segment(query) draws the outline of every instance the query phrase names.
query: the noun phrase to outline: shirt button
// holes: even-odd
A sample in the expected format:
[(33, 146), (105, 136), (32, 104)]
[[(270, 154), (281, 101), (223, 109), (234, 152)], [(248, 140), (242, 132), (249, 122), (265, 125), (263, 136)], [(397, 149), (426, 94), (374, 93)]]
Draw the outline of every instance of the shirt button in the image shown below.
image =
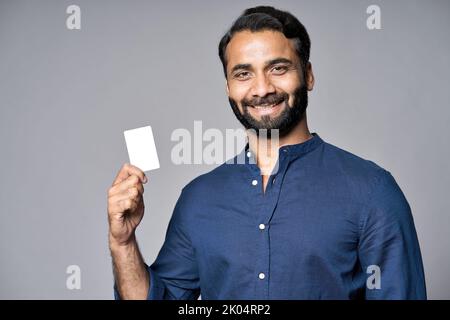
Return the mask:
[(260, 230), (264, 230), (265, 229), (265, 225), (264, 224), (260, 224), (259, 227)]
[(253, 180), (252, 183), (253, 186), (256, 186), (258, 182), (257, 180)]
[(247, 157), (251, 158), (249, 157), (251, 157), (251, 152), (247, 152)]
[(260, 273), (259, 275), (259, 279), (263, 280), (265, 278), (265, 274), (264, 273)]

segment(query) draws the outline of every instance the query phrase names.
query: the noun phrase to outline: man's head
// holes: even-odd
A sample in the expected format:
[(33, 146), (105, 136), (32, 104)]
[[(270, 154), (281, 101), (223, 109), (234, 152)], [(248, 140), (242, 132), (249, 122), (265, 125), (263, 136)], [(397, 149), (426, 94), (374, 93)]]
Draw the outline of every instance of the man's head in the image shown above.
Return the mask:
[(231, 107), (239, 121), (248, 129), (279, 129), (280, 138), (290, 132), (301, 120), (307, 106), (307, 90), (312, 90), (314, 83), (314, 78), (309, 60), (310, 44), (308, 33), (302, 24), (290, 13), (278, 10), (271, 7), (262, 6), (248, 9), (235, 21), (230, 29), (222, 38), (219, 45), (219, 56), (222, 62), (227, 84), (227, 91)]

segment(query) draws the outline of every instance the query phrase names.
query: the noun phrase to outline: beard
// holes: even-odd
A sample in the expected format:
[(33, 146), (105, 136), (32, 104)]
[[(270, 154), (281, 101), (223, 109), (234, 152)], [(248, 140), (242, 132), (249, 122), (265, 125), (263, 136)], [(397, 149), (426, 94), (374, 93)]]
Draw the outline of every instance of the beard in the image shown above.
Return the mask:
[[(308, 97), (306, 85), (302, 85), (295, 89), (292, 106), (289, 103), (289, 96), (286, 92), (272, 94), (265, 97), (251, 100), (243, 99), (241, 103), (243, 109), (243, 113), (241, 113), (235, 100), (229, 98), (229, 102), (236, 117), (245, 128), (246, 129), (253, 129), (259, 137), (260, 130), (265, 128), (264, 132), (267, 132), (267, 138), (270, 138), (270, 133), (272, 129), (278, 129), (279, 138), (286, 136), (303, 118), (308, 104)], [(277, 103), (285, 103), (284, 108), (278, 116), (274, 117), (267, 115), (263, 115), (260, 120), (256, 119), (247, 110), (253, 106), (279, 104)]]

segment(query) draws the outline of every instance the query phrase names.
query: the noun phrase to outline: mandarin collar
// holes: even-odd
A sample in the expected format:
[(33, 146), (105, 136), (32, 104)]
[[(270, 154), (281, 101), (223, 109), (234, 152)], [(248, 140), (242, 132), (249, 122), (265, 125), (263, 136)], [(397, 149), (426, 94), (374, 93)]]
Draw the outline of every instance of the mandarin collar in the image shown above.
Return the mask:
[[(292, 158), (296, 158), (300, 156), (310, 152), (320, 145), (324, 142), (316, 132), (312, 133), (312, 137), (305, 141), (297, 144), (286, 145), (279, 147), (279, 156), (284, 153), (288, 155)], [(249, 150), (249, 143), (247, 142), (245, 147), (238, 157), (241, 159), (245, 158), (248, 159), (250, 163), (254, 162), (255, 158), (254, 154)]]

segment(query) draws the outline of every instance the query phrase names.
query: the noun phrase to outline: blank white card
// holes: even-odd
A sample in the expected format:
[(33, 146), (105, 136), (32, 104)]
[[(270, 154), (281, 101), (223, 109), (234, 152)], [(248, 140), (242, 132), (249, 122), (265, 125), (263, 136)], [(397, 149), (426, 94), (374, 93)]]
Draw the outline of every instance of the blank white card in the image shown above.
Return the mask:
[(131, 164), (139, 168), (143, 171), (147, 171), (160, 168), (160, 166), (152, 130), (151, 126), (147, 126), (139, 128), (124, 131), (124, 134), (127, 148), (130, 161)]

